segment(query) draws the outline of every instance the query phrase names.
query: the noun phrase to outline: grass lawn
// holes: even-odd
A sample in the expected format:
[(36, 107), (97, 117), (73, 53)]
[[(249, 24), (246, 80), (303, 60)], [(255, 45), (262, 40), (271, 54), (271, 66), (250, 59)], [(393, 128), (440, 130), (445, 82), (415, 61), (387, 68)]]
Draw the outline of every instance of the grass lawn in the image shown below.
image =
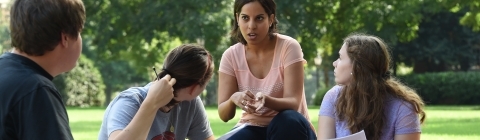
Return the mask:
[[(428, 106), (426, 111), (427, 115), (426, 121), (422, 127), (422, 139), (427, 140), (480, 140), (480, 130), (477, 129), (480, 125), (480, 106)], [(68, 108), (67, 110), (69, 115), (71, 128), (75, 140), (92, 140), (97, 139), (100, 126), (105, 108)], [(237, 111), (236, 117), (229, 122), (225, 123), (218, 118), (216, 107), (207, 107), (207, 111), (210, 122), (215, 135), (218, 137), (231, 129), (239, 119), (240, 110)], [(317, 127), (317, 122), (319, 107), (310, 107), (309, 112), (312, 123)]]

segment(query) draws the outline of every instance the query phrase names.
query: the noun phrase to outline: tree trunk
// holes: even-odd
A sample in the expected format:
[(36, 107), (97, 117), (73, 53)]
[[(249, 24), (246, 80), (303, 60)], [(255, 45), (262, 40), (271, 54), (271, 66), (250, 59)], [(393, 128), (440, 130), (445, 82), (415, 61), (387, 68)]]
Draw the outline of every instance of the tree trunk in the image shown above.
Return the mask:
[(205, 96), (205, 99), (202, 100), (206, 101), (203, 103), (206, 105), (215, 105), (217, 102), (217, 96), (218, 90), (217, 92), (218, 83), (218, 79), (216, 78), (217, 74), (214, 74), (211, 79), (206, 88), (207, 92)]
[(106, 108), (109, 104), (111, 100), (112, 90), (112, 85), (110, 84), (106, 84), (105, 93), (105, 100), (104, 105)]
[(325, 85), (327, 88), (330, 87), (329, 80), (330, 82), (329, 75), (329, 69), (327, 68), (323, 68), (324, 80)]

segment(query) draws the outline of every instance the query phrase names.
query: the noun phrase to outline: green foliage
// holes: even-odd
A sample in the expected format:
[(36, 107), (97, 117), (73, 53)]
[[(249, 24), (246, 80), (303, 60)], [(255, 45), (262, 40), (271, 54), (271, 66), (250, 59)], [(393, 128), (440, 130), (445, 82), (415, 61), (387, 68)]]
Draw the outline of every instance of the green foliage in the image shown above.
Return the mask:
[(462, 15), (462, 12), (453, 13), (448, 11), (443, 12), (433, 13), (424, 13), (425, 17), (420, 25), (420, 29), (418, 32), (418, 37), (410, 42), (397, 44), (397, 46), (393, 48), (395, 60), (402, 62), (409, 66), (414, 66), (414, 72), (418, 73), (425, 72), (434, 72), (460, 69), (465, 71), (469, 69), (475, 60), (474, 56), (476, 55), (473, 50), (476, 45), (480, 43), (480, 35), (467, 27), (459, 25), (459, 21)]
[(450, 5), (456, 5), (452, 9), (456, 8), (461, 9), (468, 9), (468, 13), (467, 11), (462, 18), (461, 17), (460, 23), (465, 26), (470, 27), (475, 31), (480, 31), (480, 1), (478, 0), (472, 0), (468, 1), (462, 1), (461, 4), (458, 0), (457, 3), (452, 2), (453, 4), (450, 3)]
[[(101, 72), (102, 78), (105, 83), (106, 88), (105, 89), (105, 102), (104, 106), (107, 106), (112, 98), (112, 94), (116, 92), (125, 90), (129, 87), (133, 85), (137, 86), (140, 85), (142, 86), (149, 81), (153, 79), (152, 77), (147, 77), (143, 75), (137, 74), (134, 68), (126, 61), (111, 61), (107, 62), (95, 62)], [(154, 75), (154, 71), (150, 69), (145, 75)]]
[(78, 64), (75, 68), (68, 72), (60, 75), (55, 78), (54, 82), (57, 88), (61, 93), (64, 100), (67, 106), (77, 106), (81, 107), (98, 106), (102, 105), (105, 97), (104, 90), (105, 87), (102, 79), (100, 73), (96, 67), (94, 67), (93, 61), (82, 55), (81, 56), (78, 61)]
[(480, 101), (480, 93), (478, 89), (480, 86), (480, 72), (440, 72), (438, 73), (434, 73), (414, 74), (398, 77), (405, 83), (416, 90), (418, 94), (422, 97), (427, 104), (448, 104), (459, 105), (478, 104)]
[[(294, 37), (298, 38), (302, 47), (305, 57), (308, 61), (313, 62), (313, 58), (319, 53), (323, 58), (322, 68), (331, 68), (331, 64), (338, 56), (337, 52), (343, 44), (343, 38), (353, 32), (363, 32), (379, 36), (389, 42), (407, 42), (413, 39), (417, 36), (418, 26), (422, 19), (422, 15), (419, 11), (424, 8), (424, 1), (412, 0), (401, 1), (393, 0), (371, 1), (342, 0), (330, 1), (298, 0), (300, 1), (277, 1), (279, 12), (278, 17), (282, 24), (286, 24), (286, 32)], [(433, 0), (429, 3), (436, 3)]]
[[(324, 0), (319, 1), (309, 0), (300, 0), (296, 1), (276, 1), (278, 6), (278, 17), (281, 24), (285, 24), (285, 26), (281, 26), (288, 34), (299, 39), (306, 59), (311, 62), (318, 53), (325, 59), (322, 67), (330, 68), (332, 61), (338, 57), (336, 52), (340, 49), (344, 37), (353, 32), (362, 32), (372, 34), (382, 38), (392, 47), (397, 47), (397, 43), (407, 43), (420, 36), (418, 35), (423, 31), (429, 31), (433, 27), (437, 31), (446, 28), (431, 25), (422, 27), (421, 23), (430, 22), (441, 21), (445, 22), (443, 18), (432, 20), (431, 16), (440, 12), (458, 13), (456, 19), (448, 18), (450, 23), (461, 21), (462, 25), (466, 25), (474, 29), (480, 29), (480, 16), (479, 0), (474, 0), (466, 2), (462, 1), (430, 0), (406, 0), (402, 1), (392, 0), (371, 1), (341, 0), (330, 1)], [(456, 53), (448, 56), (438, 55), (428, 55), (436, 57), (430, 60), (437, 62), (453, 60), (445, 63), (452, 65), (466, 65), (468, 64), (459, 64), (470, 58), (464, 57), (460, 59), (450, 59), (446, 57), (458, 55), (467, 56), (471, 53), (462, 53), (462, 51), (469, 52), (463, 43), (462, 48), (455, 49)], [(457, 28), (458, 30), (446, 33), (432, 32), (425, 34), (421, 34), (424, 37), (436, 36), (428, 39), (420, 39), (435, 43), (439, 42), (438, 36), (443, 36), (447, 37), (448, 33), (453, 33), (453, 36), (471, 31), (466, 28)], [(409, 65), (418, 59), (411, 59), (410, 55), (415, 55), (415, 57), (427, 57), (423, 51), (414, 54), (410, 54), (413, 49), (404, 47), (405, 52), (400, 52), (402, 58), (397, 58), (394, 60), (400, 62), (407, 61)], [(423, 49), (430, 49), (432, 53), (437, 53), (445, 54), (445, 52), (434, 52), (436, 45), (429, 46), (423, 45), (419, 45)], [(478, 40), (477, 38), (471, 36), (462, 38), (468, 40)], [(445, 44), (447, 40), (439, 41)], [(457, 45), (460, 43), (452, 43)]]
[[(2, 21), (0, 21), (0, 53), (2, 53), (6, 51), (10, 48), (10, 37), (8, 24)], [(1, 12), (0, 14), (2, 14)]]
[(206, 1), (192, 0), (186, 1), (154, 0), (100, 0), (98, 1), (83, 1), (87, 9), (87, 20), (85, 27), (84, 35), (89, 36), (92, 41), (90, 46), (94, 47), (96, 52), (100, 58), (109, 61), (128, 60), (133, 65), (137, 72), (143, 74), (150, 71), (150, 67), (157, 63), (161, 62), (172, 46), (167, 43), (178, 39), (182, 42), (203, 42), (207, 49), (212, 50), (216, 50), (219, 46), (228, 29), (227, 22), (226, 13), (228, 2), (216, 0)]
[[(231, 26), (233, 1), (212, 0), (208, 1), (192, 0), (185, 1), (181, 0), (174, 1), (168, 0), (93, 0), (84, 2), (87, 13), (87, 20), (83, 34), (87, 41), (84, 45), (88, 47), (88, 57), (94, 60), (101, 72), (106, 85), (107, 101), (111, 93), (125, 88), (129, 85), (145, 82), (152, 76), (151, 66), (160, 66), (168, 51), (178, 43), (198, 43), (203, 45), (212, 53), (217, 70), (222, 52), (230, 45), (228, 32)], [(480, 29), (479, 0), (462, 1), (458, 0), (405, 0), (401, 1), (395, 0), (368, 1), (348, 0), (307, 0), (277, 1), (277, 17), (280, 22), (279, 27), (281, 32), (298, 39), (302, 47), (306, 60), (310, 62), (319, 54), (323, 57), (322, 69), (330, 70), (332, 61), (336, 59), (344, 37), (353, 32), (363, 32), (373, 34), (385, 39), (393, 48), (400, 42), (405, 43), (417, 38), (423, 29), (419, 25), (430, 18), (424, 13), (453, 12), (462, 12), (461, 24), (476, 30)], [(216, 85), (209, 85), (206, 97), (214, 99), (210, 91), (215, 91)], [(415, 59), (411, 60), (396, 58), (397, 62), (408, 61), (404, 64), (412, 64)], [(441, 60), (447, 60), (452, 55), (441, 56), (434, 56)], [(453, 65), (464, 61), (451, 59), (451, 62), (445, 62)], [(403, 58), (414, 58), (403, 53)], [(423, 48), (430, 48), (430, 46), (423, 46)], [(469, 54), (460, 53), (465, 56)]]
[[(195, 0), (181, 1), (161, 0), (100, 0), (96, 1), (83, 1), (87, 10), (87, 21), (85, 25), (84, 36), (91, 41), (85, 43), (89, 48), (90, 56), (101, 64), (96, 64), (100, 69), (107, 87), (106, 92), (107, 101), (110, 100), (111, 93), (125, 88), (129, 85), (136, 84), (140, 82), (144, 83), (153, 75), (152, 66), (161, 66), (164, 58), (171, 49), (181, 43), (197, 43), (204, 46), (212, 53), (217, 68), (222, 53), (229, 45), (225, 45), (228, 40), (227, 35), (229, 27), (230, 1), (214, 0), (205, 1)], [(217, 94), (209, 92), (207, 94)]]
[(331, 89), (329, 88), (324, 87), (322, 88), (321, 88), (318, 90), (317, 91), (314, 98), (313, 104), (316, 106), (320, 106), (326, 93), (329, 92), (327, 91)]

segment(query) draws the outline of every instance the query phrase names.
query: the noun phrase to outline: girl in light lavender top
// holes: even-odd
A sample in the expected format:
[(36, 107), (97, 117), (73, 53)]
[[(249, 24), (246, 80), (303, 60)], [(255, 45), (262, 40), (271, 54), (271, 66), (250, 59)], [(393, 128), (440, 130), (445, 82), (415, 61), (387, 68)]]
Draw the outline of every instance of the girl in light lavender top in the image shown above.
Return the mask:
[(425, 117), (424, 106), (424, 102), (415, 91), (400, 82), (390, 75), (389, 69), (391, 60), (387, 45), (379, 38), (374, 36), (362, 34), (354, 34), (347, 37), (339, 52), (339, 58), (333, 62), (336, 86), (329, 90), (324, 97), (319, 113), (318, 124), (318, 138), (323, 139), (344, 137), (360, 131), (364, 129), (367, 139), (372, 140), (382, 139), (383, 140), (416, 140), (420, 139), (421, 130), (420, 126), (424, 121)]

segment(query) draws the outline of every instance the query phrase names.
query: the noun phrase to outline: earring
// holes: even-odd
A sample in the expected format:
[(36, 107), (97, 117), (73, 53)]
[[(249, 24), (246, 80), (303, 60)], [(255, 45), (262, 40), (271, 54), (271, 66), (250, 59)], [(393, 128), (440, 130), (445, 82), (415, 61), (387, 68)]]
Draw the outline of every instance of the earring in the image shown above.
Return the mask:
[(354, 75), (352, 73), (349, 74)]

